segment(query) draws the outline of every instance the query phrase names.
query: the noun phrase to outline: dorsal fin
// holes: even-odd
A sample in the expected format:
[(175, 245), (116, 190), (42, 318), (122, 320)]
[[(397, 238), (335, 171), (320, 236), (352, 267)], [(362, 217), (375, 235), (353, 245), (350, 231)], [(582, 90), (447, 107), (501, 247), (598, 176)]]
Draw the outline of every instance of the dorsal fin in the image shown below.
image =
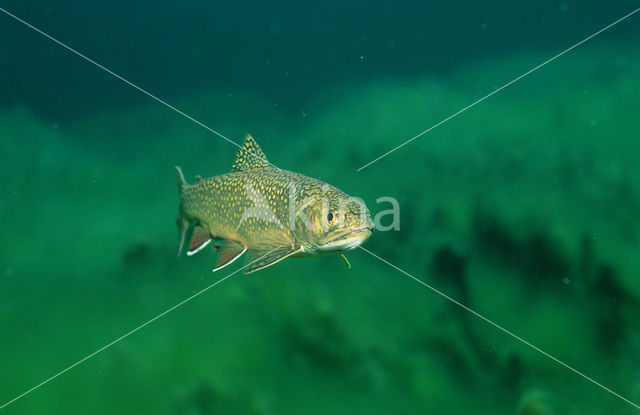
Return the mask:
[(254, 139), (250, 134), (246, 134), (244, 142), (242, 146), (237, 153), (235, 162), (232, 167), (232, 171), (242, 171), (251, 169), (268, 167), (270, 165), (265, 155)]

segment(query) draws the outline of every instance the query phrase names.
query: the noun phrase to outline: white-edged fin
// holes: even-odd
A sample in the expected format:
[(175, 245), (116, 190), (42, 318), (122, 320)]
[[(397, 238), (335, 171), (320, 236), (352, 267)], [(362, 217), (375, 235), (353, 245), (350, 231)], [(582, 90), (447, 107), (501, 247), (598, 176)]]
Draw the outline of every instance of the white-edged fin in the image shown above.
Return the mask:
[(187, 251), (187, 256), (191, 256), (199, 252), (207, 246), (211, 241), (211, 239), (209, 239), (194, 249), (190, 250)]
[(212, 270), (214, 272), (223, 268), (232, 263), (242, 255), (248, 249), (243, 245), (233, 241), (225, 240), (220, 246), (216, 246), (218, 253), (218, 258), (216, 264)]
[(246, 261), (246, 268), (244, 268), (244, 273), (247, 274), (263, 269), (269, 266), (273, 265), (282, 260), (301, 251), (300, 247), (296, 246), (274, 247), (268, 247), (252, 248), (247, 252)]
[(207, 246), (211, 241), (211, 236), (201, 225), (196, 225), (193, 230), (189, 247), (186, 255), (191, 256), (199, 252)]

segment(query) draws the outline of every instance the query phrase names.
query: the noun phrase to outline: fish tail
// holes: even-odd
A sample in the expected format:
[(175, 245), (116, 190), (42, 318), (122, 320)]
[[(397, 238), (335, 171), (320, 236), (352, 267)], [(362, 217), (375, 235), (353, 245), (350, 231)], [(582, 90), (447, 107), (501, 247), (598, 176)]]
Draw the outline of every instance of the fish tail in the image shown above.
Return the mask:
[(189, 221), (186, 219), (183, 211), (182, 200), (182, 191), (183, 187), (187, 185), (183, 172), (179, 166), (175, 166), (177, 178), (177, 182), (181, 198), (178, 212), (177, 216), (178, 236), (178, 249), (177, 254), (179, 257), (183, 249), (186, 235), (190, 225)]
[(187, 185), (187, 183), (184, 177), (184, 175), (180, 167), (179, 166), (175, 166), (176, 173), (177, 177), (177, 181), (179, 189), (179, 191), (181, 191), (183, 187)]

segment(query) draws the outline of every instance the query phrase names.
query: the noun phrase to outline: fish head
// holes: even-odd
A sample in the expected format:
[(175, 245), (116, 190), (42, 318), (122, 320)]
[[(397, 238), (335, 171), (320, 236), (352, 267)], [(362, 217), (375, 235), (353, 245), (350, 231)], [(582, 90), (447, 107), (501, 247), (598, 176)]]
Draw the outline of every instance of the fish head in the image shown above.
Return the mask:
[(301, 241), (305, 251), (312, 254), (337, 253), (356, 248), (371, 236), (374, 226), (370, 212), (362, 200), (350, 196), (332, 186), (325, 184), (320, 193), (312, 196), (307, 202), (302, 205), (301, 214), (302, 220), (296, 220), (296, 233)]

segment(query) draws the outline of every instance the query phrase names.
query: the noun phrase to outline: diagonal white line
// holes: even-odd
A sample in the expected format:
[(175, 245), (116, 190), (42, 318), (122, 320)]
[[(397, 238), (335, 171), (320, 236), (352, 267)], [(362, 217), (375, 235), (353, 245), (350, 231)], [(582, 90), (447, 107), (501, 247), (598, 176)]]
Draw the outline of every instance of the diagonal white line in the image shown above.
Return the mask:
[[(478, 313), (415, 277), (364, 248), (360, 247), (364, 251), (466, 310), (502, 331), (593, 383), (608, 392), (638, 409), (639, 406), (584, 374), (523, 339)], [(487, 95), (455, 113), (433, 126), (410, 139), (370, 162), (360, 167), (357, 172), (365, 168), (458, 115), (533, 72), (577, 47), (606, 30), (626, 19), (640, 10), (639, 8), (621, 18), (516, 78)], [(4, 13), (96, 66), (188, 119), (236, 146), (242, 149), (240, 145), (185, 113), (91, 59), (2, 8), (0, 9)], [(0, 410), (28, 394), (120, 341), (213, 287), (222, 282), (246, 267), (249, 263), (174, 306), (82, 359), (0, 406)], [(277, 167), (270, 163), (272, 167)]]
[(569, 365), (565, 363), (536, 346), (520, 337), (484, 316), (428, 284), (389, 262), (372, 252), (361, 246), (359, 248), (401, 273), (410, 278), (460, 307), (512, 337), (554, 361), (573, 372), (577, 374), (613, 395), (631, 405), (637, 409), (640, 409), (640, 406), (626, 398)]
[(432, 130), (448, 121), (509, 86), (549, 63), (565, 54), (603, 32), (626, 19), (639, 11), (640, 11), (640, 7), (603, 28), (558, 54), (552, 57), (502, 86), (490, 93), (463, 108), (434, 125), (383, 154), (371, 161), (365, 164), (356, 170), (358, 172), (362, 170), (385, 157), (413, 141)]
[(253, 261), (246, 264), (242, 267), (226, 276), (168, 309), (155, 317), (123, 335), (83, 358), (33, 387), (0, 406), (0, 410), (1, 410), (21, 398), (34, 391), (63, 374), (108, 348), (119, 342), (134, 333), (174, 310), (205, 292), (229, 278), (240, 271), (274, 251), (275, 249), (270, 251)]
[[(244, 147), (215, 130), (154, 95), (130, 81), (121, 76), (67, 45), (8, 11), (1, 7), (0, 10), (9, 16), (33, 30), (44, 36), (73, 53), (134, 88), (158, 102), (200, 126), (211, 132), (230, 143), (241, 149)], [(273, 167), (277, 168), (276, 166), (251, 151), (250, 151), (254, 156), (266, 162)]]

